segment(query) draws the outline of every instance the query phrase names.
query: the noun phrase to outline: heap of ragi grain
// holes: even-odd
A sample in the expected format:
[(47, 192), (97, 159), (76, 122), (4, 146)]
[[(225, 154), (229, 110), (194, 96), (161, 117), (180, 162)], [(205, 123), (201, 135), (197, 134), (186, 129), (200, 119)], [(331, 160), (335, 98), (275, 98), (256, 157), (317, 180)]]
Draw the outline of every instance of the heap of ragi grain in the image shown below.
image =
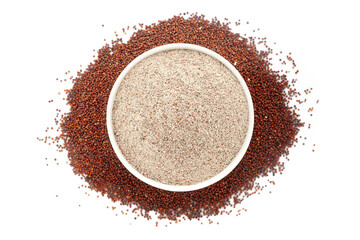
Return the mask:
[[(56, 121), (60, 133), (54, 140), (61, 152), (66, 149), (70, 164), (75, 174), (82, 176), (91, 189), (106, 196), (116, 203), (134, 208), (138, 214), (151, 219), (151, 212), (155, 212), (159, 219), (165, 218), (177, 222), (180, 218), (197, 219), (221, 214), (229, 206), (234, 206), (242, 202), (247, 197), (261, 188), (256, 182), (257, 178), (281, 172), (285, 164), (280, 159), (288, 154), (288, 149), (294, 145), (299, 128), (304, 125), (295, 110), (289, 103), (295, 97), (300, 96), (294, 87), (296, 79), (288, 79), (286, 72), (273, 70), (270, 57), (273, 52), (266, 43), (266, 38), (246, 37), (232, 31), (228, 22), (224, 23), (216, 19), (208, 20), (202, 15), (192, 14), (182, 14), (146, 27), (139, 23), (139, 28), (134, 27), (134, 32), (128, 41), (124, 42), (119, 38), (99, 49), (97, 59), (90, 63), (85, 71), (79, 71), (73, 80), (73, 86), (66, 92), (67, 96), (65, 100), (70, 107), (70, 111), (58, 117)], [(235, 66), (245, 80), (253, 100), (255, 120), (252, 138), (247, 151), (240, 163), (230, 174), (215, 184), (199, 190), (186, 192), (174, 192), (162, 190), (146, 184), (132, 175), (121, 163), (114, 152), (109, 140), (106, 124), (106, 112), (109, 95), (115, 81), (126, 66), (139, 55), (155, 47), (170, 43), (189, 43), (205, 47), (214, 51), (222, 56)], [(295, 67), (294, 62), (289, 54), (286, 59)], [(259, 43), (266, 47), (263, 51), (258, 50)]]

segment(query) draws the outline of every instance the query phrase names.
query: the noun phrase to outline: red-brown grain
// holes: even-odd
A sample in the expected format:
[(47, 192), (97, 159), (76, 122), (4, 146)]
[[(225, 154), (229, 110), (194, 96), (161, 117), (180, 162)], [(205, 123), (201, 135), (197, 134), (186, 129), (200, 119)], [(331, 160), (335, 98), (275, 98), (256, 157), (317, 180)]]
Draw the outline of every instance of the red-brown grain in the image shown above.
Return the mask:
[[(67, 101), (71, 111), (59, 117), (61, 133), (55, 141), (63, 140), (64, 144), (58, 145), (59, 149), (67, 150), (70, 164), (75, 174), (82, 176), (89, 185), (90, 189), (105, 195), (118, 204), (137, 207), (143, 217), (151, 218), (148, 212), (155, 211), (160, 219), (179, 220), (183, 214), (190, 219), (219, 214), (225, 206), (240, 204), (243, 199), (240, 194), (251, 195), (248, 191), (261, 189), (254, 183), (257, 178), (269, 174), (275, 174), (283, 169), (283, 164), (279, 160), (281, 156), (289, 154), (288, 150), (296, 140), (299, 128), (303, 126), (297, 113), (289, 105), (289, 101), (295, 96), (300, 94), (294, 89), (284, 73), (272, 70), (269, 56), (272, 50), (261, 51), (257, 50), (254, 38), (241, 36), (237, 33), (233, 33), (227, 23), (223, 23), (216, 19), (209, 21), (203, 16), (193, 14), (187, 18), (181, 15), (150, 25), (136, 31), (125, 44), (119, 39), (113, 40), (111, 45), (107, 44), (97, 51), (98, 57), (83, 71), (79, 71), (77, 77), (73, 79), (73, 87), (67, 91)], [(234, 65), (246, 81), (254, 102), (255, 122), (252, 140), (246, 154), (240, 163), (226, 178), (207, 188), (190, 192), (171, 192), (158, 189), (144, 183), (129, 173), (117, 158), (110, 144), (106, 128), (106, 107), (110, 91), (115, 81), (124, 68), (135, 58), (144, 52), (158, 46), (171, 43), (187, 43), (196, 44), (210, 49), (220, 54)]]

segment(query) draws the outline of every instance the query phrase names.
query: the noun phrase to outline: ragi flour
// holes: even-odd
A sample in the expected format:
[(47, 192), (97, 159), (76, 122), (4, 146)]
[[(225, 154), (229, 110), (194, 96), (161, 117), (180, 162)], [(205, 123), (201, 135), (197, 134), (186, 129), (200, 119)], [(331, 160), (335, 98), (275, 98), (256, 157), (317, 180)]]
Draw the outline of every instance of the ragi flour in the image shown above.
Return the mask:
[(113, 127), (116, 140), (125, 159), (139, 172), (146, 177), (158, 182), (171, 185), (193, 185), (212, 178), (229, 165), (239, 151), (244, 141), (248, 129), (249, 113), (248, 104), (243, 88), (233, 73), (219, 61), (209, 55), (193, 50), (169, 50), (149, 56), (134, 66), (126, 75), (120, 84), (113, 107)]

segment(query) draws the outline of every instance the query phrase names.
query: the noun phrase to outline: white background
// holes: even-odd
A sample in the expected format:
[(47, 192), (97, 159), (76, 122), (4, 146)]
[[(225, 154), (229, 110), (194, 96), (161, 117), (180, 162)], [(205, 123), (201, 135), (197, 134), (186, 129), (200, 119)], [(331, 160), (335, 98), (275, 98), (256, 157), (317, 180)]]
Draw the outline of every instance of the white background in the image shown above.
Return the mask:
[[(360, 20), (356, 1), (261, 1), (131, 1), (86, 1), (82, 2), (72, 1), (0, 1), (1, 86), (0, 91), (1, 116), (0, 121), (1, 150), (0, 199), (0, 239), (210, 239), (360, 239), (359, 154), (360, 133), (359, 122), (359, 26)], [(300, 71), (298, 75), (300, 87), (312, 87), (311, 101), (320, 100), (319, 104), (314, 104), (314, 116), (304, 118), (312, 123), (310, 131), (305, 130), (299, 135), (308, 136), (307, 146), (292, 149), (284, 174), (274, 177), (276, 185), (266, 189), (260, 194), (245, 200), (241, 207), (248, 209), (239, 216), (232, 215), (213, 218), (214, 224), (187, 221), (165, 227), (163, 222), (156, 229), (154, 221), (134, 220), (132, 216), (115, 215), (121, 208), (111, 211), (106, 206), (117, 206), (104, 197), (96, 198), (96, 193), (78, 189), (83, 182), (73, 174), (71, 169), (66, 163), (66, 155), (59, 155), (59, 166), (52, 160), (56, 154), (55, 149), (38, 142), (35, 138), (44, 136), (46, 127), (52, 125), (56, 107), (59, 103), (57, 93), (65, 86), (54, 80), (66, 78), (65, 71), (70, 70), (72, 74), (92, 61), (93, 49), (99, 49), (104, 43), (104, 37), (108, 42), (115, 38), (114, 31), (121, 32), (121, 28), (139, 23), (152, 23), (186, 11), (203, 13), (209, 18), (216, 16), (234, 21), (240, 19), (254, 29), (260, 28), (259, 35), (265, 36), (285, 52), (291, 52)], [(48, 104), (49, 99), (54, 99), (54, 103)]]

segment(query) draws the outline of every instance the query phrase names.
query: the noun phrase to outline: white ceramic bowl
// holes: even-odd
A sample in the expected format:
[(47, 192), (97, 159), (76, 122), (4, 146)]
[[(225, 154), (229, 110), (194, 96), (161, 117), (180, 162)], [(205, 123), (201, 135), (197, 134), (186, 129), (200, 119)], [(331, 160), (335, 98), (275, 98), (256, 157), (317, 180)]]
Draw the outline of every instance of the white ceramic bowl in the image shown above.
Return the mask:
[[(230, 173), (239, 163), (245, 154), (250, 142), (253, 130), (254, 120), (254, 114), (252, 98), (244, 80), (240, 74), (233, 65), (220, 55), (209, 49), (197, 45), (181, 43), (177, 43), (173, 44), (168, 44), (154, 48), (142, 54), (133, 60), (122, 72), (116, 81), (112, 89), (108, 100), (107, 109), (107, 128), (110, 141), (113, 148), (117, 156), (125, 167), (136, 177), (146, 183), (157, 188), (170, 191), (183, 192), (197, 190), (208, 186), (220, 180)], [(197, 184), (184, 186), (182, 185), (169, 185), (158, 182), (155, 181), (146, 177), (140, 173), (134, 168), (128, 162), (123, 155), (116, 141), (113, 129), (112, 118), (112, 112), (114, 100), (121, 81), (124, 77), (131, 69), (133, 67), (142, 60), (149, 56), (160, 52), (175, 49), (182, 49), (195, 50), (209, 55), (222, 63), (236, 76), (244, 90), (247, 99), (249, 112), (249, 124), (247, 133), (244, 142), (239, 151), (231, 163), (217, 175), (203, 182)]]

